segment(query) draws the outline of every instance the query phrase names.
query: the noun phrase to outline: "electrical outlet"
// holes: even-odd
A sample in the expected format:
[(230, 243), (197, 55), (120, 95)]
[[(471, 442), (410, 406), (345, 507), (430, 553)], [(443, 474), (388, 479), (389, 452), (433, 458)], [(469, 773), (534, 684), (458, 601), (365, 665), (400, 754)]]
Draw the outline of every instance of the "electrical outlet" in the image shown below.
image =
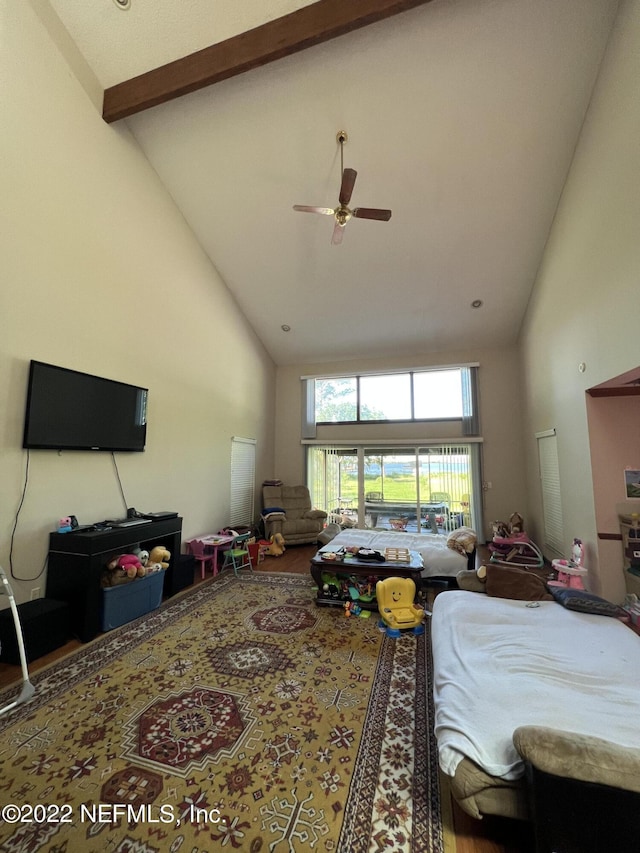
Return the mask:
[(32, 588), (30, 598), (32, 601), (39, 598), (40, 596), (40, 587), (34, 587), (36, 588)]

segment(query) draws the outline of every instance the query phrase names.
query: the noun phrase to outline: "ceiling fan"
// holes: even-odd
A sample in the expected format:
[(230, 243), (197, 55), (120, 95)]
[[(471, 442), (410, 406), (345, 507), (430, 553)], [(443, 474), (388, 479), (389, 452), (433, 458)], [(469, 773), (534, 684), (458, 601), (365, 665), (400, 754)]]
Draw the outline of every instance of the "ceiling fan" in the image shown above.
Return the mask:
[(342, 241), (344, 229), (347, 223), (352, 217), (382, 221), (388, 221), (392, 214), (391, 210), (358, 207), (353, 209), (348, 207), (353, 191), (357, 174), (355, 170), (349, 168), (345, 169), (343, 165), (343, 147), (348, 138), (346, 131), (339, 131), (336, 138), (340, 145), (341, 163), (341, 183), (339, 195), (339, 204), (335, 209), (320, 207), (300, 205), (294, 205), (292, 209), (302, 212), (317, 213), (325, 215), (334, 215), (335, 223), (331, 242), (339, 245)]

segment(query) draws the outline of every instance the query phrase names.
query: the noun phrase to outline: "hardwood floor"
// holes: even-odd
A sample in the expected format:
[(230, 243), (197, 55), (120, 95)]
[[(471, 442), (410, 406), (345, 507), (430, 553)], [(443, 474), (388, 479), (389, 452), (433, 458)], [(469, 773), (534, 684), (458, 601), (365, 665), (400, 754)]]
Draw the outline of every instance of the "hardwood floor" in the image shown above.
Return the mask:
[[(529, 824), (497, 818), (486, 818), (481, 821), (474, 820), (452, 802), (453, 827), (455, 834), (456, 853), (534, 853), (533, 829)], [(310, 561), (316, 550), (315, 546), (290, 546), (280, 558), (267, 557), (256, 567), (256, 571), (308, 574)], [(61, 648), (33, 662), (30, 666), (30, 672), (34, 673), (84, 645), (74, 639)], [(19, 682), (21, 678), (21, 667), (0, 663), (0, 688)], [(196, 584), (202, 582), (199, 571), (196, 571), (194, 580)]]

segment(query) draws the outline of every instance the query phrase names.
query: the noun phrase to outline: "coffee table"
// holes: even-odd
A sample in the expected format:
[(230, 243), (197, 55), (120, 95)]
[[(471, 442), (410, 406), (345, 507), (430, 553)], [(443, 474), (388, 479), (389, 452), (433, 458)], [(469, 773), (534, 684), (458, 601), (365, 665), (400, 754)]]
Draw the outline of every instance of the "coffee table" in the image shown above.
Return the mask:
[[(311, 560), (310, 569), (311, 575), (318, 588), (316, 602), (317, 606), (334, 606), (343, 607), (345, 601), (352, 600), (350, 595), (342, 589), (343, 583), (337, 584), (338, 590), (337, 596), (323, 590), (324, 582), (321, 574), (326, 573), (347, 579), (351, 577), (356, 583), (371, 578), (373, 587), (376, 581), (388, 577), (407, 577), (413, 579), (418, 592), (420, 586), (421, 572), (423, 568), (422, 556), (414, 551), (409, 551), (409, 562), (382, 562), (358, 559), (354, 556), (347, 556), (341, 560), (326, 560), (322, 558), (323, 551), (318, 551)], [(372, 601), (356, 600), (363, 609), (378, 611), (377, 601), (374, 596)]]

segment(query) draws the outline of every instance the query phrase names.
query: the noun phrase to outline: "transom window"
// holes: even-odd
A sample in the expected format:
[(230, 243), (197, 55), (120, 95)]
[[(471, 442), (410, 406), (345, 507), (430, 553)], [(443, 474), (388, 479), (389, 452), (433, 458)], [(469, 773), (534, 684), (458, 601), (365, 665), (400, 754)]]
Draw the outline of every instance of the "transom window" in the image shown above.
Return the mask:
[(460, 368), (449, 368), (368, 375), (315, 379), (315, 423), (346, 423), (462, 419), (463, 412), (462, 372)]

